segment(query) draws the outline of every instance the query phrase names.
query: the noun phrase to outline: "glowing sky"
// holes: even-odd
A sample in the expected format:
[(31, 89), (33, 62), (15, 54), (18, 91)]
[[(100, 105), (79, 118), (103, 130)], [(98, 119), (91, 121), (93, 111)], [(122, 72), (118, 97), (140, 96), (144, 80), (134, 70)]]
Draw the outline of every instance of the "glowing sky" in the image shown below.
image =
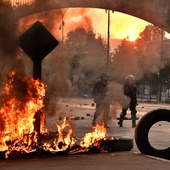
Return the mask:
[[(88, 21), (87, 25), (90, 23), (90, 19), (86, 20), (88, 16), (91, 20), (91, 27), (93, 27), (95, 32), (102, 35), (102, 37), (106, 38), (107, 36), (107, 16), (106, 11), (102, 9), (78, 8), (67, 8), (65, 12), (65, 8), (64, 11), (63, 17), (66, 24), (64, 30), (65, 28), (65, 34), (73, 28), (76, 28), (76, 26), (81, 25), (85, 26), (86, 22), (82, 22), (87, 20)], [(134, 41), (139, 35), (139, 33), (143, 31), (146, 26), (151, 24), (147, 22), (138, 18), (132, 16), (117, 12), (112, 13), (111, 11), (110, 26), (110, 30), (111, 28), (110, 34), (110, 38), (113, 39), (123, 39), (127, 37), (128, 36), (130, 40)], [(27, 4), (34, 2), (36, 0), (27, 0), (23, 1), (17, 0), (19, 1), (14, 0), (10, 0), (11, 3), (14, 4), (16, 3)], [(168, 33), (167, 35), (169, 37), (170, 37)], [(86, 17), (86, 19), (83, 18)]]
[[(149, 23), (134, 17), (122, 13), (116, 12), (112, 13), (111, 11), (110, 16), (110, 32), (111, 38), (120, 39), (126, 38), (128, 35), (132, 41), (133, 40), (137, 38), (140, 32), (142, 32), (144, 29)], [(107, 16), (106, 12), (102, 10), (98, 10), (98, 12), (96, 11), (97, 12), (96, 17), (98, 14), (98, 21), (94, 20), (93, 19), (94, 25), (95, 27), (100, 20), (100, 24), (105, 23), (103, 27), (96, 26), (99, 28), (95, 28), (97, 32), (99, 31), (103, 32), (104, 36), (108, 35), (107, 34)], [(99, 16), (101, 15), (102, 17)]]
[[(86, 29), (93, 29), (93, 31), (97, 34), (101, 34), (102, 38), (106, 39), (108, 34), (108, 16), (105, 10), (101, 9), (83, 8), (68, 8), (66, 9), (62, 9), (51, 11), (51, 12), (50, 16), (49, 13), (42, 14), (42, 18), (44, 15), (46, 18), (46, 24), (49, 25), (52, 23), (54, 26), (53, 32), (54, 30), (56, 37), (61, 39), (62, 34), (61, 33), (61, 29), (59, 31), (59, 27), (61, 28), (62, 18), (63, 15), (64, 25), (64, 29), (63, 33), (64, 39), (65, 39), (68, 32), (74, 30), (78, 27), (82, 27)], [(145, 28), (147, 25), (151, 24), (141, 19), (125, 14), (117, 12), (114, 12), (110, 11), (110, 40), (114, 40), (115, 45), (111, 44), (111, 45), (115, 47), (118, 45), (115, 39), (121, 40), (127, 37), (128, 35), (129, 39), (129, 40), (134, 41)], [(30, 19), (32, 20), (36, 18), (31, 16)], [(167, 37), (170, 37), (168, 34)], [(24, 22), (24, 26), (26, 21)], [(46, 16), (49, 15), (48, 17)]]
[[(132, 16), (117, 12), (112, 13), (111, 11), (110, 14), (110, 37), (116, 39), (122, 39), (127, 37), (128, 35), (132, 41), (133, 40), (137, 38), (140, 32), (142, 32), (144, 29), (149, 23), (145, 21)], [(104, 37), (107, 37), (107, 27), (108, 23), (106, 11), (101, 9), (91, 9), (86, 11), (86, 16), (90, 17), (92, 21), (92, 27), (93, 27), (95, 32), (100, 34)], [(84, 16), (85, 15), (74, 15), (71, 20), (68, 18), (67, 18), (73, 10), (76, 11), (73, 9), (68, 9), (65, 13), (64, 17), (66, 22), (66, 24), (65, 26), (67, 30), (67, 23), (72, 24), (74, 24), (81, 21)]]
[[(79, 8), (68, 8), (64, 14), (65, 28), (65, 34), (72, 29), (79, 26), (83, 26), (84, 28), (91, 27), (92, 27), (96, 34), (101, 34), (103, 38), (107, 38), (108, 30), (108, 17), (106, 11), (102, 9), (93, 9), (83, 8), (85, 9)], [(123, 39), (129, 36), (129, 40), (134, 41), (139, 35), (139, 33), (143, 31), (147, 25), (151, 24), (141, 19), (125, 14), (118, 12), (110, 12), (110, 39)], [(166, 34), (168, 39), (170, 37), (169, 34)]]

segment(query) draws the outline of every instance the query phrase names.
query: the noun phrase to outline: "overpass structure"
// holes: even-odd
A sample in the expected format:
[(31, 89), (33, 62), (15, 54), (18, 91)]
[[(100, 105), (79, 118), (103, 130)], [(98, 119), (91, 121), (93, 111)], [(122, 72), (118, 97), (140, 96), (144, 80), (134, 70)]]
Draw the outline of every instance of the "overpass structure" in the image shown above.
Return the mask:
[[(63, 8), (93, 8), (106, 9), (119, 12), (133, 16), (139, 18), (159, 27), (170, 33), (170, 1), (168, 0), (20, 0), (22, 1), (14, 0), (10, 0), (14, 3), (16, 1), (20, 2), (14, 11), (17, 20), (18, 19), (33, 14), (45, 11)], [(28, 1), (30, 3), (25, 3)]]

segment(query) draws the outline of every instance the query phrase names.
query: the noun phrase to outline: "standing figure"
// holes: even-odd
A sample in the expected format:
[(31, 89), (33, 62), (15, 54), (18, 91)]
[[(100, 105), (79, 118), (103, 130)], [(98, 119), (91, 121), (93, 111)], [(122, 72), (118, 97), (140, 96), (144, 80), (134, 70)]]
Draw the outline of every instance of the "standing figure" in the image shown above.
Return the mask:
[(130, 98), (130, 102), (128, 106), (127, 107), (123, 107), (122, 110), (122, 111), (120, 115), (120, 119), (118, 123), (119, 126), (122, 127), (123, 127), (123, 120), (127, 113), (128, 108), (130, 109), (131, 113), (132, 122), (132, 126), (133, 128), (136, 127), (136, 115), (137, 111), (136, 109), (137, 103), (137, 99), (136, 95), (137, 89), (135, 82), (135, 77), (133, 75), (129, 75), (125, 78), (125, 82), (123, 88), (124, 91), (124, 95)]
[(94, 101), (96, 104), (96, 111), (95, 111), (92, 123), (93, 127), (94, 126), (96, 125), (96, 121), (99, 116), (103, 111), (104, 113), (104, 126), (108, 128), (107, 123), (108, 117), (109, 119), (110, 104), (108, 96), (108, 77), (107, 73), (102, 73), (99, 81), (95, 84), (93, 89), (92, 94)]

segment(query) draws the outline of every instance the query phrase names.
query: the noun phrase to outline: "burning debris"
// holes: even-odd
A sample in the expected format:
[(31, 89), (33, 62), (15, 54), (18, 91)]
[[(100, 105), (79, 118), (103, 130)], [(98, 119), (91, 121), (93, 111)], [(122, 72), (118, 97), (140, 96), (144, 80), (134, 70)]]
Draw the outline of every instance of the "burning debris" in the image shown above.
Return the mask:
[(89, 151), (90, 148), (95, 147), (99, 147), (100, 145), (99, 146), (99, 141), (101, 141), (106, 135), (106, 130), (103, 124), (102, 126), (96, 125), (97, 126), (93, 127), (93, 132), (89, 133), (86, 134), (80, 143), (80, 146), (83, 148), (85, 148), (85, 150)]
[[(69, 123), (66, 123), (66, 119), (65, 119), (63, 124), (59, 125), (60, 124), (56, 124), (58, 130), (55, 137), (50, 139), (51, 140), (46, 140), (42, 139), (42, 148), (47, 151), (49, 151), (53, 153), (64, 151), (66, 151), (74, 147), (75, 145), (76, 147), (76, 139), (72, 134), (72, 129)], [(48, 134), (47, 135), (48, 137)]]
[[(15, 72), (10, 72), (6, 79), (6, 84), (3, 92), (1, 97), (0, 120), (0, 157), (6, 158), (13, 157), (17, 155), (42, 154), (48, 154), (52, 155), (61, 153), (64, 154), (68, 154), (90, 152), (99, 152), (103, 149), (110, 151), (111, 150), (108, 144), (108, 139), (110, 142), (110, 139), (106, 138), (106, 130), (103, 125), (101, 126), (98, 125), (94, 127), (92, 132), (85, 134), (81, 141), (79, 146), (77, 143), (76, 137), (73, 136), (73, 132), (72, 128), (70, 124), (66, 122), (66, 117), (61, 125), (56, 123), (57, 131), (55, 132), (50, 132), (44, 127), (44, 123), (45, 117), (43, 111), (44, 106), (43, 102), (45, 95), (46, 86), (38, 80), (24, 76)], [(41, 118), (41, 123), (40, 132), (36, 130), (35, 118), (38, 111), (42, 111)], [(118, 138), (111, 139), (114, 142), (119, 140)]]
[[(35, 119), (34, 117), (37, 111), (42, 109), (44, 107), (43, 100), (45, 93), (45, 85), (37, 80), (30, 79), (20, 74), (14, 72), (10, 72), (7, 77), (6, 82), (5, 88), (2, 94), (1, 98), (0, 121), (0, 128), (1, 132), (0, 137), (0, 151), (6, 151), (6, 157), (14, 150), (23, 152), (29, 152), (35, 149), (35, 146), (37, 142), (37, 134), (34, 128), (34, 123)], [(43, 115), (41, 120), (43, 123)]]

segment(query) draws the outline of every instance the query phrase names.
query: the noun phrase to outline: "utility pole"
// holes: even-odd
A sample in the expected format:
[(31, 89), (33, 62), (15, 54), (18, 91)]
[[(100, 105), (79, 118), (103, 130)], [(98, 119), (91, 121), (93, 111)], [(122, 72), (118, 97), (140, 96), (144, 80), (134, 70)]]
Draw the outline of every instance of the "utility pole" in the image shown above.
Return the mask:
[(107, 35), (107, 72), (109, 76), (110, 72), (110, 10), (107, 10), (108, 14), (107, 12), (108, 16), (108, 27), (107, 32), (108, 30)]
[(159, 73), (160, 78), (159, 76), (160, 80), (159, 85), (160, 86), (159, 89), (159, 102), (161, 102), (162, 98), (162, 82), (163, 84), (162, 79), (162, 63), (164, 51), (163, 46), (163, 40), (164, 36), (163, 38), (164, 34), (164, 30), (162, 28), (161, 39), (161, 67)]

